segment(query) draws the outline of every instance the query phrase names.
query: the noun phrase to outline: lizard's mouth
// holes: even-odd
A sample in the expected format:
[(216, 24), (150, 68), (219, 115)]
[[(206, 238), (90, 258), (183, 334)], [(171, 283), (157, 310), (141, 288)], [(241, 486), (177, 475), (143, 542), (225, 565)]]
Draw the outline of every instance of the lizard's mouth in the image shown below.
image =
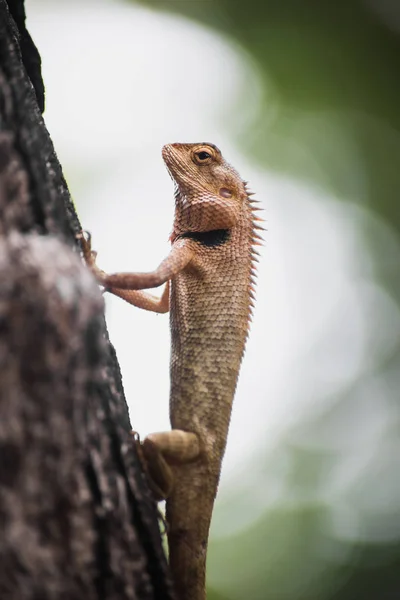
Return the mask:
[(173, 180), (174, 180), (173, 174), (170, 168), (172, 164), (177, 164), (179, 155), (178, 152), (174, 149), (173, 144), (165, 144), (162, 149), (162, 157), (168, 172)]

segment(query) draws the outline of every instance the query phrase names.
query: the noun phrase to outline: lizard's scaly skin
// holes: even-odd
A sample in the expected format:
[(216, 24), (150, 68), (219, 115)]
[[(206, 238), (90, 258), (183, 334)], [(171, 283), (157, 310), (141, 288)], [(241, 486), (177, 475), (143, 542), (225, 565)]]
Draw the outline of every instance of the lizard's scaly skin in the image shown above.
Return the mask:
[[(166, 504), (170, 565), (179, 600), (205, 600), (205, 570), (208, 535), (227, 437), (233, 399), (249, 327), (253, 297), (255, 248), (259, 239), (255, 204), (239, 174), (227, 163), (213, 144), (171, 144), (163, 147), (163, 157), (175, 185), (175, 219), (171, 236), (172, 248), (170, 255), (152, 273), (142, 273), (106, 275), (95, 266), (87, 249), (86, 256), (100, 282), (111, 292), (140, 307), (162, 312), (167, 309), (168, 289), (160, 300), (140, 290), (170, 281), (169, 309), (172, 342), (171, 365), (170, 417), (173, 434), (152, 434), (143, 443), (149, 457), (157, 457), (157, 445), (174, 472), (175, 482)], [(170, 470), (161, 457), (154, 472), (165, 464), (165, 481)]]

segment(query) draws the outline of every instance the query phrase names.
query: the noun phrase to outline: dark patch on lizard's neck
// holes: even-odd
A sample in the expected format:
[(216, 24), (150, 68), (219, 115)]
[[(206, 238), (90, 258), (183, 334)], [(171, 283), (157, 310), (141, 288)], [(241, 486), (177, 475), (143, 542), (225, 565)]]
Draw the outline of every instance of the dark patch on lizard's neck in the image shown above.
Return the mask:
[(222, 245), (228, 241), (230, 237), (230, 229), (219, 229), (211, 231), (203, 232), (189, 232), (179, 235), (180, 238), (187, 238), (192, 239), (198, 241), (201, 245), (209, 247), (217, 247)]

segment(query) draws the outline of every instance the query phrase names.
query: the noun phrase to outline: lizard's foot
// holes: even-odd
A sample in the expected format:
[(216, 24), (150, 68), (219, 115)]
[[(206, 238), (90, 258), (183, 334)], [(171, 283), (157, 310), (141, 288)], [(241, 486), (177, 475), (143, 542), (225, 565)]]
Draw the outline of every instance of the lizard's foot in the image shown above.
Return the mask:
[[(139, 433), (135, 431), (131, 431), (131, 435), (133, 436), (135, 446), (137, 450), (140, 462), (145, 473), (150, 488), (156, 502), (161, 501), (165, 499), (165, 491), (162, 490), (152, 478), (149, 471), (148, 459), (143, 451), (142, 445), (140, 439)], [(161, 535), (167, 534), (169, 528), (164, 513), (158, 507), (158, 516), (162, 524)]]
[(104, 286), (103, 293), (108, 290), (105, 284), (105, 280), (107, 276), (105, 272), (100, 269), (96, 264), (97, 252), (92, 250), (92, 243), (91, 245), (92, 238), (90, 232), (82, 230), (76, 237), (81, 241), (81, 243), (83, 258), (86, 264), (96, 278), (99, 284)]
[(164, 459), (154, 443), (145, 438), (144, 442), (141, 442), (138, 432), (132, 431), (131, 433), (133, 437), (135, 446), (143, 469), (146, 475), (149, 486), (156, 501), (158, 502), (166, 499), (171, 492), (173, 485), (173, 475), (171, 469)]

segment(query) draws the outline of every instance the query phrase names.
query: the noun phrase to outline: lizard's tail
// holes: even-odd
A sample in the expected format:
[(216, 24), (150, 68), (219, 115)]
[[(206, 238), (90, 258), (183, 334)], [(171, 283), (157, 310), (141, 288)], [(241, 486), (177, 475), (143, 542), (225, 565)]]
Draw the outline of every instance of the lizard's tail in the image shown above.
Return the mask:
[(206, 596), (205, 579), (208, 537), (214, 501), (218, 483), (218, 474), (210, 472), (209, 465), (193, 463), (176, 468), (176, 483), (173, 491), (166, 504), (166, 515), (168, 526), (169, 562), (178, 600), (205, 600)]

